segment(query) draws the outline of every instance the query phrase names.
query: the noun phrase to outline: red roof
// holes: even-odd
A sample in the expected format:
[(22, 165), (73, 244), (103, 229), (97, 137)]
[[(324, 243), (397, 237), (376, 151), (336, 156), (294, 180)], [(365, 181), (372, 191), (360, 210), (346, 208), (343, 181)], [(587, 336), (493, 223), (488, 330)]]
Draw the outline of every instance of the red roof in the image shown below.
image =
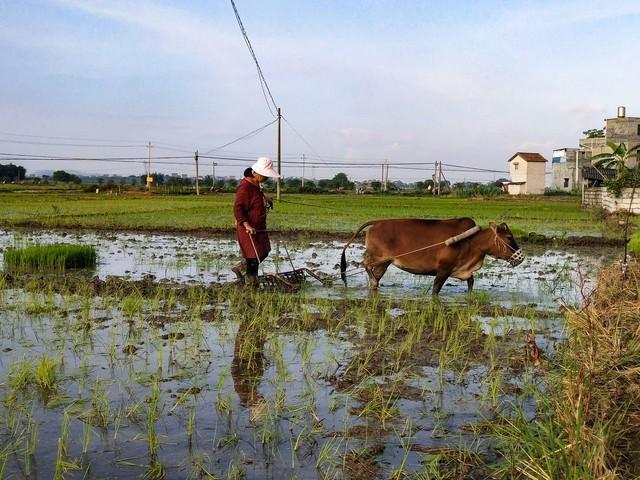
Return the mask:
[(520, 156), (524, 161), (529, 162), (545, 162), (549, 161), (545, 159), (542, 155), (538, 153), (522, 152), (518, 152), (512, 156), (508, 161), (509, 162), (515, 158), (515, 157)]

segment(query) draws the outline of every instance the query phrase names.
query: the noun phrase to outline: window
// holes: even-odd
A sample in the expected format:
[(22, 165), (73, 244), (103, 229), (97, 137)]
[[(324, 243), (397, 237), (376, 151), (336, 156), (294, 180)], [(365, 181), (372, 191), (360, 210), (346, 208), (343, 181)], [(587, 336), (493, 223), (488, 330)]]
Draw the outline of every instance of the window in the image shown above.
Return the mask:
[(569, 186), (569, 178), (564, 178), (564, 183), (563, 187), (566, 188), (570, 187)]
[(514, 162), (513, 167), (514, 165), (514, 170), (518, 170), (519, 163), (518, 162)]
[(640, 136), (640, 124), (638, 124), (637, 129), (637, 135)]

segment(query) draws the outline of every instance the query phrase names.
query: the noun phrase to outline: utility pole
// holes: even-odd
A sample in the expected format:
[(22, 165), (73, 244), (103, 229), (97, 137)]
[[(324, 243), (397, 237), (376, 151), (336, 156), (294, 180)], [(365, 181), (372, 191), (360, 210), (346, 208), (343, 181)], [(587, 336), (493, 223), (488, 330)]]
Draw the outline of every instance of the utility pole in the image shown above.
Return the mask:
[(281, 200), (281, 139), (281, 110), (279, 107), (277, 110), (277, 161), (278, 173), (280, 176), (277, 180), (276, 185), (276, 197), (279, 202)]
[(215, 166), (218, 164), (216, 162), (212, 161), (212, 190), (215, 186), (216, 178), (215, 170)]
[(301, 188), (304, 188), (305, 172), (305, 162), (306, 158), (305, 154), (302, 154), (302, 173), (301, 184)]
[(147, 189), (150, 194), (151, 191), (151, 185), (152, 181), (151, 172), (151, 142), (148, 142), (148, 155), (147, 176)]
[(385, 163), (381, 164), (381, 192), (384, 192), (385, 171), (385, 166), (384, 164)]
[(198, 152), (196, 149), (195, 154), (195, 159), (196, 175), (195, 179), (196, 195), (200, 196), (199, 185), (199, 163)]
[(384, 191), (387, 192), (388, 190), (388, 174), (389, 168), (388, 161), (389, 160), (385, 159), (384, 164), (385, 173), (384, 177)]

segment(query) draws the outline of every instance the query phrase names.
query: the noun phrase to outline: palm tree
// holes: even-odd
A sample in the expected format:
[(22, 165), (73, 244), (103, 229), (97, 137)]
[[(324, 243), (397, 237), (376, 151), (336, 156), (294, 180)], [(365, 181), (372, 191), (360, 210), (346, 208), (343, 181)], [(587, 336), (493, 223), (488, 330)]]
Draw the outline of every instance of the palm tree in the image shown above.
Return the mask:
[(618, 144), (609, 141), (607, 144), (611, 150), (611, 152), (602, 153), (594, 156), (592, 159), (597, 161), (593, 164), (599, 168), (615, 168), (617, 173), (616, 175), (619, 179), (623, 174), (627, 168), (627, 161), (637, 154), (640, 144), (628, 149), (625, 143)]

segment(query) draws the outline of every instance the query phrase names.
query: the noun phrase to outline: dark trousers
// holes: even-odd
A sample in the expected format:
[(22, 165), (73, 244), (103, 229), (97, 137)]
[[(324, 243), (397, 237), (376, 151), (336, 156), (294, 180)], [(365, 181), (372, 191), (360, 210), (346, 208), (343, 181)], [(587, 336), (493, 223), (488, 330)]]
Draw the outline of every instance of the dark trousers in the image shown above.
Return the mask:
[(246, 275), (249, 276), (258, 276), (258, 273), (259, 263), (263, 261), (266, 257), (266, 254), (265, 256), (260, 258), (259, 262), (257, 258), (247, 258), (245, 259), (246, 263)]

